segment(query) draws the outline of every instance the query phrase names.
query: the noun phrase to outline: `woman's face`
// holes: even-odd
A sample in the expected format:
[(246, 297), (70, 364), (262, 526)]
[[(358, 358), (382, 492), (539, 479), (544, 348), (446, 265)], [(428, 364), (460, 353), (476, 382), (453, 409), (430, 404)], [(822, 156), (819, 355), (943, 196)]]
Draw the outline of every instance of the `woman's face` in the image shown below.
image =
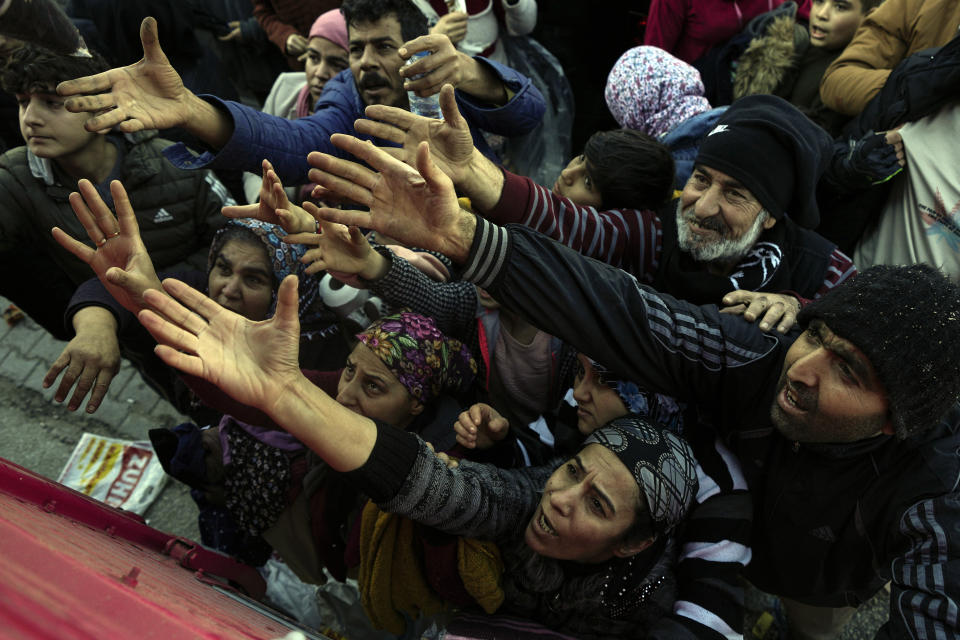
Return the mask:
[(226, 242), (217, 256), (208, 277), (208, 296), (222, 306), (235, 312), (251, 320), (257, 321), (265, 319), (269, 311), (273, 292), (273, 270), (262, 244), (257, 240), (246, 241), (233, 238)]
[(631, 546), (622, 539), (633, 523), (641, 506), (639, 488), (633, 476), (615, 454), (600, 444), (590, 444), (556, 470), (547, 481), (540, 503), (525, 531), (525, 542), (534, 552), (547, 557), (584, 563), (602, 563), (614, 556), (623, 557), (632, 555), (646, 546), (648, 542)]
[(380, 420), (391, 425), (404, 428), (418, 415), (423, 411), (424, 406), (412, 396), (380, 358), (363, 343), (358, 343), (348, 358), (338, 384), (337, 401), (349, 409), (368, 418)]
[(581, 434), (588, 435), (612, 420), (626, 415), (628, 410), (617, 392), (604, 384), (599, 374), (595, 370), (589, 358), (582, 353), (577, 355), (578, 363), (578, 372), (574, 382), (573, 396), (577, 403), (578, 422), (577, 427)]
[(322, 92), (326, 82), (342, 71), (349, 67), (348, 52), (337, 44), (323, 37), (313, 37), (309, 41), (304, 61), (305, 65), (305, 72), (311, 98), (315, 102)]

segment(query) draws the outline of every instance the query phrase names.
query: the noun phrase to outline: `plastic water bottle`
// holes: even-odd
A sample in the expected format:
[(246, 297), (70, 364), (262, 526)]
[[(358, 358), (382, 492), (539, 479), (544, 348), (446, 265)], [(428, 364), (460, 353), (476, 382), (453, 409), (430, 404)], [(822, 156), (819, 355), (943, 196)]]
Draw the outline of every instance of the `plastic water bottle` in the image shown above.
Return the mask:
[[(435, 94), (428, 97), (420, 97), (413, 91), (408, 91), (409, 110), (413, 113), (421, 116), (443, 120), (439, 102), (439, 94)], [(413, 54), (404, 65), (404, 69), (420, 59), (432, 53), (428, 51), (421, 51)], [(423, 77), (423, 73), (409, 78), (411, 80), (415, 80)]]

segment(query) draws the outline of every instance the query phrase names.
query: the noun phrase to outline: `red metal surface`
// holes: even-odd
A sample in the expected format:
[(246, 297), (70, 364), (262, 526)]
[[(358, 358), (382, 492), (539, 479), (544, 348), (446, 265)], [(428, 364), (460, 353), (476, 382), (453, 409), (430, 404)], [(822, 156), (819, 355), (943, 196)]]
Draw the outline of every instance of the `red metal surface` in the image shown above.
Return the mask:
[[(186, 548), (186, 542), (145, 526), (140, 518), (109, 507), (0, 458), (0, 637), (65, 640), (126, 638), (169, 640), (184, 638), (280, 638), (292, 629), (267, 617), (205, 584), (215, 570), (231, 569), (232, 560), (202, 549)], [(204, 583), (180, 565), (185, 562), (197, 570), (197, 557), (215, 556), (221, 564), (203, 568)], [(179, 560), (162, 553), (167, 545), (178, 547)]]

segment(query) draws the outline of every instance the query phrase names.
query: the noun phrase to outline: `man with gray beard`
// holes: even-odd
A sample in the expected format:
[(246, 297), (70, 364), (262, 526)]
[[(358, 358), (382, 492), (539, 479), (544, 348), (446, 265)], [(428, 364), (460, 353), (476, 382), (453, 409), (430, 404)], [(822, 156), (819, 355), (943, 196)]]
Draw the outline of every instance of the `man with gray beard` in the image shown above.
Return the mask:
[(759, 320), (762, 329), (789, 330), (803, 301), (817, 298), (856, 272), (851, 260), (829, 241), (810, 230), (820, 222), (814, 190), (832, 154), (830, 136), (782, 98), (766, 95), (747, 96), (732, 104), (701, 144), (693, 173), (678, 197), (654, 211), (647, 209), (620, 209), (604, 211), (578, 204), (527, 179), (496, 167), (469, 145), (468, 130), (446, 89), (441, 95), (446, 124), (431, 124), (407, 112), (380, 106), (369, 108), (366, 115), (379, 121), (358, 121), (359, 132), (404, 144), (411, 164), (418, 143), (427, 139), (433, 158), (480, 215), (497, 224), (519, 223), (536, 230), (588, 256), (619, 267), (661, 291), (698, 304), (727, 304), (726, 312), (741, 313), (750, 321)]

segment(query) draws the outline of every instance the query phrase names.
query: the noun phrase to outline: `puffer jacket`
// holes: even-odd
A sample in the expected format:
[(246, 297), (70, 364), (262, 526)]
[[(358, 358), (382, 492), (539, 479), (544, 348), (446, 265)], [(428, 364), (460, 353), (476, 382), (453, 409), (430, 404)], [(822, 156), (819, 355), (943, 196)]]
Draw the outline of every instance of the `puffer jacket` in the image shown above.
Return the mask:
[[(196, 156), (183, 145), (175, 145), (166, 151), (167, 158), (177, 166), (187, 169), (212, 168), (260, 172), (262, 159), (269, 158), (283, 183), (296, 184), (307, 182), (308, 165), (306, 158), (311, 151), (318, 150), (338, 157), (352, 159), (351, 155), (328, 142), (332, 133), (355, 134), (354, 121), (364, 117), (365, 105), (357, 90), (352, 73), (348, 68), (328, 81), (312, 115), (294, 120), (271, 116), (237, 103), (222, 101), (212, 95), (203, 97), (229, 115), (234, 125), (234, 134), (216, 155), (209, 152)], [(513, 94), (501, 107), (478, 101), (460, 91), (456, 92), (458, 108), (470, 127), (475, 147), (493, 160), (498, 160), (481, 133), (486, 132), (508, 137), (523, 135), (534, 129), (542, 119), (546, 106), (543, 96), (529, 78), (508, 67), (483, 58), (475, 58), (490, 69)], [(361, 140), (372, 140), (372, 136), (358, 135)]]
[[(135, 212), (143, 240), (157, 268), (163, 268), (183, 260), (198, 249), (207, 247), (215, 230), (224, 219), (220, 212), (224, 205), (233, 203), (225, 187), (209, 172), (190, 172), (177, 169), (164, 160), (161, 152), (170, 142), (158, 137), (155, 130), (116, 138), (123, 151), (122, 166), (113, 174), (124, 184)], [(65, 174), (50, 160), (39, 158), (23, 147), (17, 147), (0, 156), (0, 244), (0, 251), (27, 243), (46, 254), (75, 286), (91, 278), (90, 268), (65, 250), (53, 239), (50, 229), (56, 225), (70, 235), (92, 246), (68, 201), (69, 194), (76, 190), (76, 181)], [(113, 205), (108, 193), (101, 193), (107, 203)]]

